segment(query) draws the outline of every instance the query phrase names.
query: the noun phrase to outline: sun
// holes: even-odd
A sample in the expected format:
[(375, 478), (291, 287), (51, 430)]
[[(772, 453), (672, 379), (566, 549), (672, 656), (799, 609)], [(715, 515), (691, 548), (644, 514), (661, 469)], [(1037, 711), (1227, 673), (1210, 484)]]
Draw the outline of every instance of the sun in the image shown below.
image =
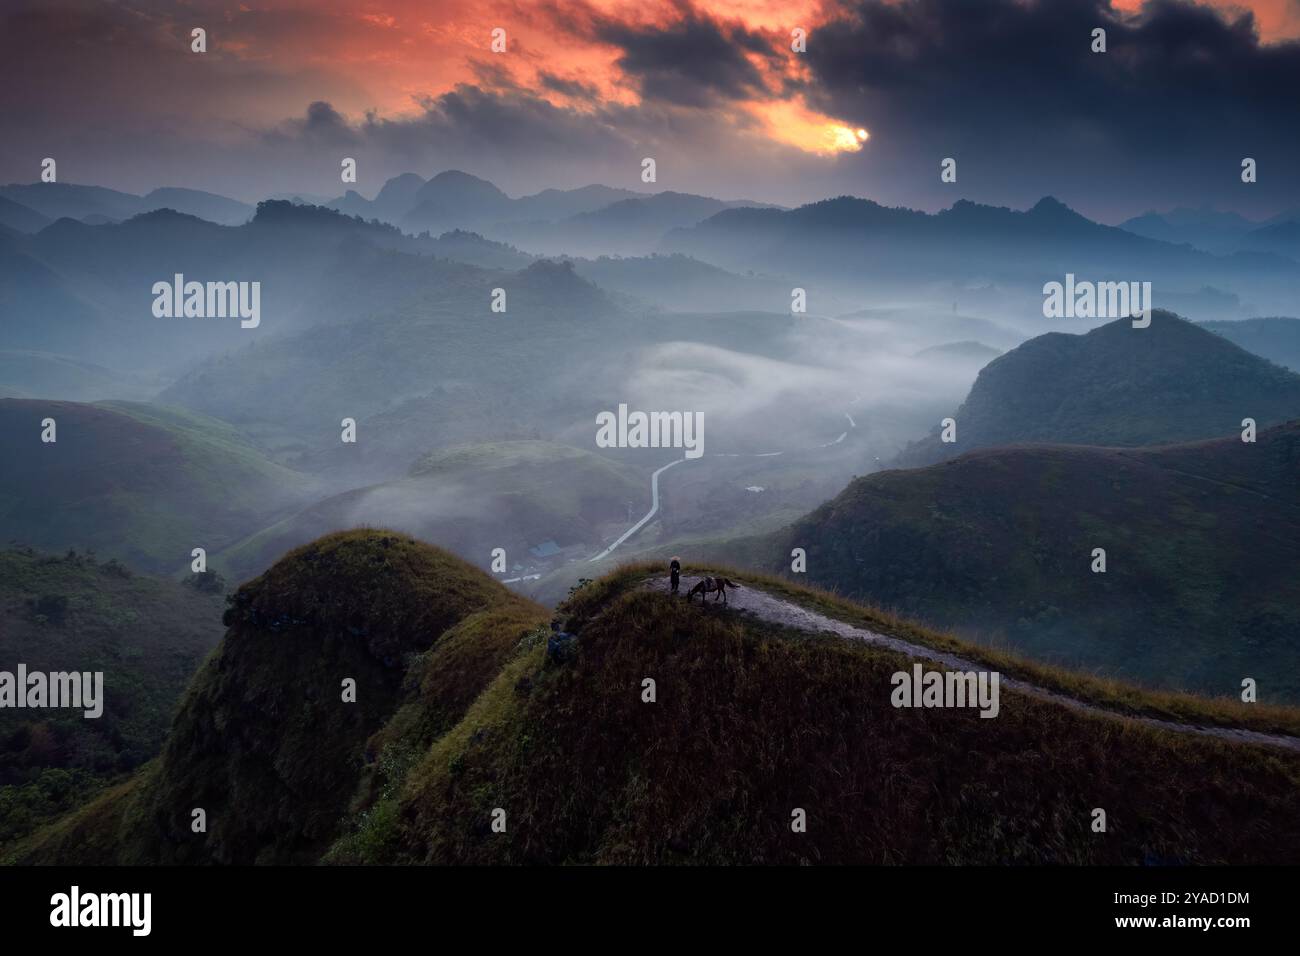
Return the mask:
[(848, 125), (831, 117), (808, 108), (803, 102), (794, 99), (757, 104), (751, 109), (762, 121), (766, 134), (775, 140), (795, 147), (805, 152), (823, 156), (829, 156), (860, 151), (871, 136), (867, 129)]
[(832, 122), (825, 125), (821, 133), (822, 147), (816, 151), (827, 154), (843, 152), (855, 152), (859, 150), (869, 137), (867, 130), (860, 128), (855, 129), (836, 123)]

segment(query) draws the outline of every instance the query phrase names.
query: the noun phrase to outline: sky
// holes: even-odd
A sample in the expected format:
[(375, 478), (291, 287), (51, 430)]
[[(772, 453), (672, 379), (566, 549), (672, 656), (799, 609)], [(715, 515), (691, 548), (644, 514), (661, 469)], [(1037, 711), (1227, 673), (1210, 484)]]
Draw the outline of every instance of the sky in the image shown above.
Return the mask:
[[(0, 11), (0, 182), (35, 182), (43, 157), (57, 159), (60, 180), (142, 192), (161, 186), (188, 186), (252, 201), (282, 192), (336, 196), (351, 187), (370, 198), (393, 174), (461, 169), (491, 180), (512, 195), (592, 183), (796, 204), (845, 193), (933, 211), (961, 198), (1021, 208), (1048, 194), (1103, 222), (1176, 206), (1211, 206), (1259, 218), (1300, 205), (1300, 0), (1195, 3), (1182, 0), (638, 0), (243, 0), (6, 0)], [(357, 160), (356, 186), (339, 181), (344, 157)], [(1241, 183), (1242, 158), (1257, 159), (1258, 182)], [(957, 161), (957, 183), (940, 182), (941, 162)], [(640, 182), (645, 157), (656, 159), (657, 183)], [(1107, 52), (1091, 52), (1093, 29), (1106, 29)], [(194, 28), (206, 30), (207, 52), (191, 51)], [(792, 50), (794, 30), (806, 31), (805, 51)], [(505, 30), (505, 52), (491, 49), (497, 29)]]

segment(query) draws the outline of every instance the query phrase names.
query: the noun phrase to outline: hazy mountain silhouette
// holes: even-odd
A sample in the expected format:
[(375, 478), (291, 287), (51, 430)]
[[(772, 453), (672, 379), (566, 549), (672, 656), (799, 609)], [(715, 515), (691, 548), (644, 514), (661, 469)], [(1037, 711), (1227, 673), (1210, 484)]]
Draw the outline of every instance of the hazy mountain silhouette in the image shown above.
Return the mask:
[(48, 225), (52, 220), (48, 217), (26, 206), (0, 195), (0, 225), (20, 233), (34, 233)]
[(65, 217), (85, 221), (96, 216), (108, 221), (119, 222), (140, 214), (159, 209), (169, 209), (228, 225), (237, 225), (247, 220), (253, 213), (253, 206), (216, 194), (199, 190), (171, 187), (158, 188), (143, 196), (100, 187), (63, 183), (35, 183), (31, 184), (12, 184), (0, 187), (0, 197), (22, 204), (51, 220)]
[(962, 200), (935, 214), (882, 205), (867, 199), (839, 197), (792, 209), (727, 209), (692, 227), (672, 230), (662, 240), (661, 249), (682, 253), (731, 269), (758, 269), (802, 280), (815, 278), (855, 284), (862, 289), (910, 289), (918, 281), (944, 275), (949, 281), (996, 280), (1034, 288), (1072, 272), (1080, 278), (1153, 281), (1158, 295), (1212, 284), (1224, 288), (1247, 288), (1271, 302), (1292, 301), (1300, 273), (1294, 261), (1266, 251), (1217, 256), (1188, 247), (1139, 236), (1119, 228), (1092, 222), (1049, 196), (1024, 212)]
[(1205, 328), (1225, 338), (1244, 349), (1296, 372), (1300, 372), (1300, 319), (1285, 317), (1269, 317), (1230, 321), (1214, 321), (1198, 323)]
[(1081, 335), (1050, 333), (1031, 339), (982, 368), (965, 402), (952, 415), (956, 422), (956, 442), (941, 442), (940, 429), (901, 453), (897, 463), (903, 466), (929, 464), (979, 448), (1022, 442), (1048, 442), (1128, 446), (1188, 441), (1240, 432), (1243, 418), (1253, 418), (1260, 428), (1300, 417), (1300, 376), (1242, 349), (1223, 338), (1167, 312), (1154, 311), (1149, 328), (1133, 328), (1129, 319), (1117, 320)]
[(172, 187), (167, 187), (153, 190), (142, 198), (143, 211), (165, 208), (225, 225), (239, 225), (251, 218), (255, 211), (254, 207), (239, 201), (205, 191)]
[(1235, 213), (1180, 207), (1164, 213), (1148, 212), (1120, 223), (1118, 228), (1149, 238), (1172, 243), (1186, 243), (1208, 252), (1224, 252), (1232, 250), (1243, 236), (1261, 225)]
[(1250, 231), (1239, 239), (1240, 247), (1247, 250), (1269, 252), (1300, 259), (1300, 221), (1288, 220)]
[(512, 201), (505, 193), (488, 181), (458, 170), (449, 170), (436, 175), (417, 190), (412, 198), (413, 205), (399, 223), (407, 231), (436, 230), (496, 221), (508, 214)]
[(640, 195), (630, 190), (594, 185), (567, 190), (551, 189), (513, 199), (486, 180), (458, 170), (448, 170), (427, 180), (413, 173), (405, 173), (388, 179), (372, 201), (353, 190), (325, 205), (351, 215), (380, 219), (412, 231), (456, 229), (496, 222), (552, 222), (597, 209), (615, 202)]

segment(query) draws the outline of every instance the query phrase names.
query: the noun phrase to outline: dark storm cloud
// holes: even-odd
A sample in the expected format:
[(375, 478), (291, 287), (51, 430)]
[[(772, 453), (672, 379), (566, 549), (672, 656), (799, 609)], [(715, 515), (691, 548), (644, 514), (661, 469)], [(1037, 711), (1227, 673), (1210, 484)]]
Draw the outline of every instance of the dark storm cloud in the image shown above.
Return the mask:
[[(1176, 0), (1155, 0), (1135, 16), (1116, 11), (1104, 0), (985, 0), (976, 8), (962, 0), (909, 0), (889, 2), (845, 3), (809, 40), (807, 59), (812, 75), (805, 92), (822, 110), (869, 126), (874, 140), (862, 156), (882, 178), (904, 177), (918, 164), (932, 184), (916, 188), (916, 195), (941, 196), (936, 169), (942, 157), (958, 158), (960, 184), (1006, 186), (1017, 178), (1027, 187), (1021, 201), (1045, 192), (1065, 193), (1078, 203), (1097, 190), (1173, 201), (1267, 199), (1269, 205), (1300, 200), (1300, 185), (1293, 174), (1300, 141), (1300, 43), (1260, 45), (1250, 14), (1229, 15)], [(1246, 155), (1259, 160), (1261, 179), (1252, 195), (1243, 194), (1238, 165)], [(1091, 33), (1096, 26), (1106, 29), (1108, 53), (1091, 53)]]
[(611, 18), (594, 17), (591, 26), (592, 38), (620, 48), (617, 66), (637, 83), (642, 98), (690, 107), (707, 107), (722, 101), (742, 99), (765, 92), (764, 76), (746, 54), (769, 58), (775, 52), (766, 37), (740, 25), (709, 17), (683, 1), (675, 6), (680, 19), (668, 25), (634, 24)]
[[(459, 168), (490, 179), (513, 195), (553, 186), (568, 188), (598, 182), (641, 189), (641, 158), (653, 155), (659, 163), (660, 187), (709, 194), (730, 199), (769, 194), (772, 182), (794, 170), (796, 180), (818, 161), (787, 146), (766, 143), (759, 135), (736, 147), (734, 130), (748, 128), (739, 119), (728, 127), (713, 112), (659, 103), (620, 104), (582, 98), (582, 108), (556, 105), (520, 87), (488, 89), (466, 82), (447, 92), (421, 99), (419, 115), (388, 118), (372, 112), (348, 124), (330, 103), (313, 103), (306, 116), (287, 121), (261, 137), (262, 144), (276, 153), (280, 167), (324, 168), (319, 159), (325, 145), (347, 148), (377, 180), (412, 170), (427, 176), (442, 169)], [(698, 161), (701, 153), (711, 157), (709, 164)]]
[(462, 84), (441, 95), (424, 97), (419, 115), (390, 119), (371, 112), (351, 125), (328, 103), (312, 103), (305, 117), (288, 121), (262, 137), (267, 145), (280, 149), (313, 151), (318, 145), (355, 146), (358, 156), (372, 158), (386, 176), (413, 170), (428, 175), (442, 168), (456, 167), (494, 178), (507, 187), (531, 183), (538, 170), (570, 166), (580, 158), (584, 164), (621, 163), (631, 169), (635, 163), (627, 128), (613, 117), (583, 113), (557, 106), (517, 88), (487, 90), (475, 84)]
[(539, 80), (543, 87), (573, 99), (577, 99), (594, 101), (599, 97), (599, 91), (595, 86), (574, 78), (562, 77), (547, 71), (540, 71)]
[(330, 103), (323, 101), (315, 101), (308, 105), (305, 117), (287, 121), (279, 128), (267, 134), (267, 139), (272, 142), (281, 141), (291, 141), (315, 147), (344, 147), (354, 145), (362, 140), (358, 133)]
[[(669, 7), (598, 9), (580, 0), (525, 0), (511, 4), (512, 57), (498, 59), (397, 9), (398, 30), (372, 26), (341, 0), (234, 11), (218, 0), (176, 4), (159, 0), (4, 0), (0, 19), (0, 180), (34, 180), (42, 157), (57, 156), (61, 178), (145, 191), (159, 185), (192, 185), (252, 200), (278, 191), (338, 192), (340, 157), (357, 157), (368, 196), (390, 175), (460, 166), (518, 192), (601, 181), (638, 188), (641, 157), (658, 159), (661, 188), (794, 203), (845, 193), (934, 209), (962, 198), (1023, 207), (1050, 193), (1090, 215), (1115, 221), (1151, 208), (1210, 203), (1260, 216), (1299, 206), (1300, 44), (1258, 42), (1252, 17), (1171, 0), (1154, 0), (1135, 15), (1088, 0), (824, 0), (804, 55), (792, 54), (785, 28), (760, 28), (684, 0)], [(815, 138), (816, 127), (773, 137), (765, 124), (784, 114), (764, 108), (781, 95), (797, 98), (829, 119), (872, 131), (861, 152), (826, 158), (793, 148)], [(396, 52), (421, 51), (428, 35), (447, 47), (429, 62), (445, 72), (390, 74)], [(209, 54), (192, 55), (187, 30), (193, 22), (209, 23)], [(1238, 175), (1244, 155), (1259, 160), (1260, 182), (1243, 186)], [(948, 156), (959, 160), (958, 184), (941, 184), (938, 164)], [(1100, 25), (1108, 30), (1109, 53), (1090, 53), (1090, 32)], [(429, 3), (410, 8), (437, 24)], [(428, 92), (412, 110), (409, 91)]]

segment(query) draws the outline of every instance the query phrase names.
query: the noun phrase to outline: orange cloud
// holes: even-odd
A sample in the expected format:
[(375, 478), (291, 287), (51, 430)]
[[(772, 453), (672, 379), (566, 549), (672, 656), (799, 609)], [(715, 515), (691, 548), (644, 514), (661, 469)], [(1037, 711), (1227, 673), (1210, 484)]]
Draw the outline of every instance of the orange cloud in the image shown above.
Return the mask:
[[(1261, 38), (1265, 43), (1300, 38), (1300, 6), (1291, 0), (1200, 0), (1203, 4), (1230, 14), (1248, 11), (1254, 14)], [(1145, 0), (1112, 0), (1113, 6), (1117, 9), (1132, 13), (1140, 9)]]
[(791, 101), (772, 101), (752, 107), (752, 111), (760, 120), (765, 134), (773, 140), (815, 155), (829, 156), (860, 151), (869, 139), (869, 132), (809, 109), (801, 102)]
[[(327, 76), (329, 101), (345, 116), (358, 117), (370, 111), (391, 119), (419, 114), (428, 100), (467, 82), (488, 89), (520, 89), (553, 105), (588, 112), (608, 106), (639, 106), (642, 93), (637, 81), (619, 65), (625, 50), (595, 37), (594, 22), (616, 22), (635, 28), (668, 27), (690, 17), (705, 18), (764, 39), (769, 49), (741, 50), (761, 82), (734, 103), (737, 125), (756, 130), (775, 142), (823, 157), (862, 149), (865, 139), (857, 135), (862, 118), (829, 116), (816, 112), (793, 91), (808, 76), (802, 57), (790, 51), (790, 30), (802, 26), (816, 43), (816, 27), (837, 8), (827, 0), (663, 0), (649, 3), (620, 0), (440, 0), (247, 0), (235, 9), (220, 7), (220, 21), (210, 30), (213, 55), (257, 63), (283, 76)], [(1266, 40), (1300, 36), (1300, 8), (1289, 0), (1203, 0), (1221, 9), (1252, 9)], [(272, 115), (300, 115), (306, 103), (266, 94), (229, 118), (236, 122)], [(499, 27), (507, 31), (507, 53), (491, 52), (492, 30)], [(1112, 0), (1117, 9), (1136, 12), (1144, 0)], [(170, 24), (177, 34), (188, 33), (188, 20)]]

